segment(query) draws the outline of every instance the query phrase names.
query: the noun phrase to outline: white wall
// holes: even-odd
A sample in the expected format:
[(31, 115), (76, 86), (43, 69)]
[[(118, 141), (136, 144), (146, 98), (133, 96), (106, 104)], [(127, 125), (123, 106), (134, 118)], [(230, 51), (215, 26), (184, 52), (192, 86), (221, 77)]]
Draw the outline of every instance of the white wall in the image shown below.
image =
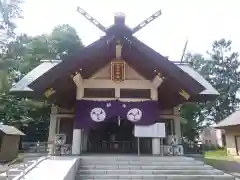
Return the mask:
[(223, 147), (222, 138), (222, 134), (220, 129), (216, 129), (212, 127), (208, 127), (203, 130), (203, 131), (200, 135), (200, 140), (201, 140), (203, 144), (216, 146)]
[[(155, 99), (155, 101), (158, 97), (157, 88), (153, 83), (151, 80), (147, 80), (145, 79), (127, 64), (126, 65), (126, 69), (125, 80), (122, 82), (116, 83), (111, 80), (111, 73), (110, 75), (111, 69), (110, 64), (109, 64), (103, 68), (93, 75), (91, 78), (87, 79), (83, 79), (80, 77), (75, 77), (75, 83), (78, 84), (77, 87), (77, 95), (76, 99), (78, 100), (83, 99), (84, 89), (85, 88), (115, 88), (115, 92), (116, 98), (118, 98), (119, 100), (120, 94), (120, 90), (121, 88), (134, 89), (151, 89), (151, 99)], [(141, 101), (146, 99), (122, 99), (120, 100), (131, 101)], [(99, 98), (99, 100), (111, 100), (111, 98)], [(91, 98), (86, 98), (89, 99)]]
[(236, 147), (235, 138), (235, 133), (227, 132), (225, 135), (226, 141), (226, 145), (227, 153), (230, 155), (237, 155)]
[[(238, 144), (238, 150), (240, 154), (240, 143), (239, 138), (236, 137), (240, 137), (240, 127), (238, 126), (234, 126), (236, 127), (226, 127), (228, 128), (224, 129), (225, 131), (226, 145), (227, 153), (230, 155), (238, 155), (237, 150), (236, 144), (237, 146)], [(236, 141), (237, 139), (237, 143)]]

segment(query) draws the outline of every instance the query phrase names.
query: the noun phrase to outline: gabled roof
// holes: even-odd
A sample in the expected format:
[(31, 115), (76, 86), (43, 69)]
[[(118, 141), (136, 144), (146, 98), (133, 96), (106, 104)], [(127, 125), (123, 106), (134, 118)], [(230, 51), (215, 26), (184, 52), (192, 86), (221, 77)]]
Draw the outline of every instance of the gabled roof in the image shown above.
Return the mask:
[[(25, 80), (21, 80), (20, 86), (18, 83), (11, 90), (12, 92), (16, 92), (18, 88), (24, 90), (23, 84), (27, 85), (25, 90), (33, 92), (42, 95), (47, 89), (52, 88), (57, 92), (49, 98), (57, 99), (63, 103), (61, 104), (68, 102), (69, 105), (73, 104), (75, 100), (76, 87), (72, 80), (71, 75), (77, 72), (85, 79), (89, 78), (96, 72), (108, 64), (112, 60), (116, 58), (116, 44), (122, 44), (122, 51), (121, 55), (123, 60), (124, 60), (134, 69), (145, 78), (152, 81), (157, 74), (161, 74), (164, 78), (162, 85), (158, 87), (159, 100), (166, 107), (172, 107), (183, 102), (187, 101), (180, 92), (183, 92), (190, 96), (192, 101), (195, 101), (192, 98), (198, 97), (207, 88), (211, 90), (212, 86), (204, 87), (210, 85), (205, 82), (206, 80), (190, 69), (192, 68), (181, 67), (168, 60), (168, 59), (152, 49), (133, 36), (133, 31), (122, 23), (119, 24), (115, 24), (106, 30), (106, 35), (101, 38), (90, 45), (80, 50), (75, 54), (59, 62), (52, 62), (48, 64), (45, 71), (38, 76), (29, 75)], [(41, 68), (36, 68), (35, 72), (39, 72)], [(68, 93), (68, 97), (64, 95)], [(31, 73), (34, 74), (34, 69)], [(197, 79), (200, 78), (201, 82)], [(203, 95), (205, 96), (206, 91)]]
[[(35, 68), (26, 75), (9, 90), (12, 92), (33, 92), (33, 90), (32, 89), (28, 87), (31, 82), (36, 80), (37, 79), (45, 73), (50, 70), (57, 65), (63, 61), (59, 60), (43, 60), (41, 64)], [(204, 88), (206, 89), (199, 93), (199, 96), (204, 97), (209, 95), (214, 96), (218, 96), (219, 94), (217, 90), (201, 75), (196, 71), (188, 64), (186, 63), (182, 63), (174, 62), (174, 64), (175, 64), (194, 79), (204, 86)]]
[[(151, 69), (154, 69), (162, 75), (169, 81), (171, 81), (173, 89), (175, 85), (176, 90), (177, 89), (183, 89), (191, 95), (196, 95), (201, 92), (204, 88), (201, 84), (190, 76), (175, 64), (159, 53), (155, 51), (151, 48), (139, 40), (135, 37), (130, 37), (129, 40), (130, 45), (131, 43), (131, 48), (129, 48), (129, 54), (134, 54), (131, 56), (137, 56), (136, 62), (138, 64), (141, 62), (137, 62), (138, 61), (142, 60), (143, 65), (146, 66), (148, 65), (151, 66)], [(124, 50), (123, 53), (124, 55)]]
[(1, 130), (4, 134), (9, 135), (21, 135), (21, 136), (25, 135), (25, 134), (16, 128), (12, 126), (4, 125), (0, 125), (0, 132)]
[(240, 110), (239, 110), (235, 112), (223, 120), (218, 123), (218, 124), (213, 127), (218, 128), (220, 129), (225, 127), (230, 126), (240, 125)]
[(199, 82), (199, 83), (205, 87), (205, 90), (204, 90), (197, 95), (191, 98), (191, 100), (196, 101), (205, 101), (213, 99), (217, 98), (215, 97), (221, 94), (205, 79), (205, 78), (191, 67), (189, 64), (183, 63), (185, 64), (179, 63), (177, 63), (177, 66), (181, 68), (181, 69), (187, 73), (193, 78)]
[(166, 81), (170, 81), (172, 84), (172, 89), (176, 92), (182, 89), (192, 96), (199, 94), (200, 92), (204, 90), (204, 87), (180, 68), (166, 58), (149, 47), (140, 41), (136, 37), (132, 37), (131, 30), (124, 25), (112, 25), (107, 31), (106, 35), (98, 40), (92, 44), (84, 48), (74, 55), (64, 60), (53, 68), (45, 73), (34, 81), (29, 84), (29, 87), (35, 91), (42, 93), (61, 77), (68, 76), (76, 71), (80, 71), (81, 75), (86, 79), (90, 77), (98, 70), (103, 67), (113, 59), (115, 58), (116, 43), (120, 41), (122, 45), (122, 58), (131, 66), (148, 79), (153, 79), (156, 75), (158, 73), (162, 74), (165, 78)]
[(33, 90), (27, 86), (30, 84), (45, 73), (61, 62), (62, 61), (56, 60), (41, 60), (42, 63), (36, 67), (28, 73), (19, 81), (15, 84), (14, 84), (10, 90), (12, 92), (19, 92), (23, 91), (28, 92), (32, 92)]
[(105, 37), (101, 38), (90, 45), (80, 50), (75, 54), (71, 56), (64, 60), (53, 68), (48, 71), (31, 83), (29, 85), (30, 88), (37, 92), (43, 93), (46, 89), (50, 87), (53, 83), (65, 76), (69, 76), (73, 73), (82, 69), (81, 74), (84, 77), (89, 77), (99, 69), (99, 66), (104, 65), (108, 63), (109, 59), (113, 59), (115, 55), (112, 49), (109, 49), (109, 43), (108, 45), (109, 38)]

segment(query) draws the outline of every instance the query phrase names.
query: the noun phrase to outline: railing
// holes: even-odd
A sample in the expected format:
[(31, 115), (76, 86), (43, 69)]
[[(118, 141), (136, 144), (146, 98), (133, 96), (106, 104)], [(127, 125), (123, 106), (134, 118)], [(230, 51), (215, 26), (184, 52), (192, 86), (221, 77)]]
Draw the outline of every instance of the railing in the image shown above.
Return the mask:
[(54, 146), (53, 142), (23, 142), (20, 151), (24, 154), (20, 154), (20, 157), (19, 157), (8, 163), (2, 168), (0, 169), (6, 173), (5, 178), (6, 176), (6, 180), (9, 180), (10, 175), (11, 177), (11, 172), (15, 173), (13, 174), (17, 173), (9, 170), (16, 164), (19, 164), (19, 166), (17, 166), (19, 174), (17, 175), (15, 175), (19, 177), (19, 179), (24, 178), (26, 174), (40, 162), (47, 158), (51, 158), (50, 157), (55, 155), (53, 150), (53, 154), (49, 154), (50, 150), (49, 148), (55, 148), (52, 146)]
[(202, 145), (196, 144), (184, 143), (183, 146), (185, 155), (186, 154), (202, 154), (204, 153), (204, 149)]
[[(20, 158), (17, 158), (10, 162), (6, 165), (6, 169), (3, 170), (6, 171), (6, 180), (10, 179), (9, 178), (9, 170), (12, 168), (10, 166), (14, 164), (16, 164), (16, 162), (21, 161), (23, 160), (24, 161), (24, 159), (23, 157), (18, 157)], [(24, 171), (25, 171), (26, 167), (24, 162)]]
[[(22, 154), (17, 158), (10, 162), (5, 165), (0, 169), (6, 173), (5, 178), (6, 176), (6, 180), (10, 180), (10, 176), (16, 176), (18, 180), (24, 178), (26, 174), (42, 161), (46, 159), (51, 158), (49, 159), (55, 158), (56, 155), (69, 154), (71, 150), (71, 145), (67, 144), (65, 144), (62, 146), (58, 146), (56, 145), (52, 142), (23, 142), (21, 148), (21, 152), (24, 154)], [(16, 175), (16, 172), (12, 171), (9, 171), (13, 168), (18, 168), (18, 170), (16, 170), (20, 173)], [(12, 167), (16, 164), (18, 164), (17, 167)]]
[(23, 141), (22, 146), (21, 148), (22, 152), (29, 153), (48, 153), (49, 151), (49, 145), (51, 145), (54, 143), (52, 142), (24, 142)]
[(59, 146), (61, 145), (57, 145), (52, 142), (23, 142), (22, 145), (21, 151), (25, 153), (40, 153), (44, 154), (44, 153), (53, 155), (70, 154), (71, 150), (71, 146), (70, 144), (66, 144)]
[[(39, 163), (44, 160), (50, 157), (48, 156), (46, 156), (41, 158), (38, 156), (37, 155), (35, 160), (31, 160), (31, 164), (29, 166), (28, 161), (26, 161), (24, 160), (28, 158), (32, 158), (35, 156), (31, 155), (25, 155), (23, 156), (19, 157), (10, 162), (6, 165), (5, 164), (5, 169), (3, 168), (6, 174), (6, 180), (9, 180), (10, 176), (14, 176), (19, 178), (16, 179), (21, 179), (25, 177), (25, 175)], [(20, 160), (19, 167), (17, 168), (21, 168), (19, 172), (19, 174), (15, 175), (17, 174), (13, 171), (10, 171), (14, 164), (17, 164)], [(13, 172), (13, 175), (11, 175), (11, 172)], [(22, 165), (24, 166), (21, 166)]]

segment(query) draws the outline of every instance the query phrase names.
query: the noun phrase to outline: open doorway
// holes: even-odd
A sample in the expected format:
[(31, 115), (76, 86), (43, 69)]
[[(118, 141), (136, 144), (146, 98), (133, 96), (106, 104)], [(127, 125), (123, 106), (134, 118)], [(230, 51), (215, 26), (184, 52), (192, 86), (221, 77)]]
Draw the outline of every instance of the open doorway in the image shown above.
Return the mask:
[(95, 153), (136, 153), (137, 151), (137, 141), (133, 134), (134, 128), (134, 124), (128, 120), (116, 118), (111, 121), (105, 122), (101, 122), (101, 124), (99, 124), (97, 128), (93, 129), (91, 129), (88, 135), (88, 152)]

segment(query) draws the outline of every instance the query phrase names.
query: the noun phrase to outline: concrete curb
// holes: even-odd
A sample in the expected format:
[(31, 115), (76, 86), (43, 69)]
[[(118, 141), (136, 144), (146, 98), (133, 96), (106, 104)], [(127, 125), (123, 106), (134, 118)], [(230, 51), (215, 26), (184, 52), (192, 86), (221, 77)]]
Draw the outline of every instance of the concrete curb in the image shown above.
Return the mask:
[(17, 176), (12, 179), (14, 180), (20, 180), (28, 173), (33, 169), (39, 164), (43, 161), (51, 157), (49, 156), (44, 156), (46, 157), (42, 157), (36, 160), (36, 162), (35, 162), (31, 165), (28, 167), (22, 172)]

